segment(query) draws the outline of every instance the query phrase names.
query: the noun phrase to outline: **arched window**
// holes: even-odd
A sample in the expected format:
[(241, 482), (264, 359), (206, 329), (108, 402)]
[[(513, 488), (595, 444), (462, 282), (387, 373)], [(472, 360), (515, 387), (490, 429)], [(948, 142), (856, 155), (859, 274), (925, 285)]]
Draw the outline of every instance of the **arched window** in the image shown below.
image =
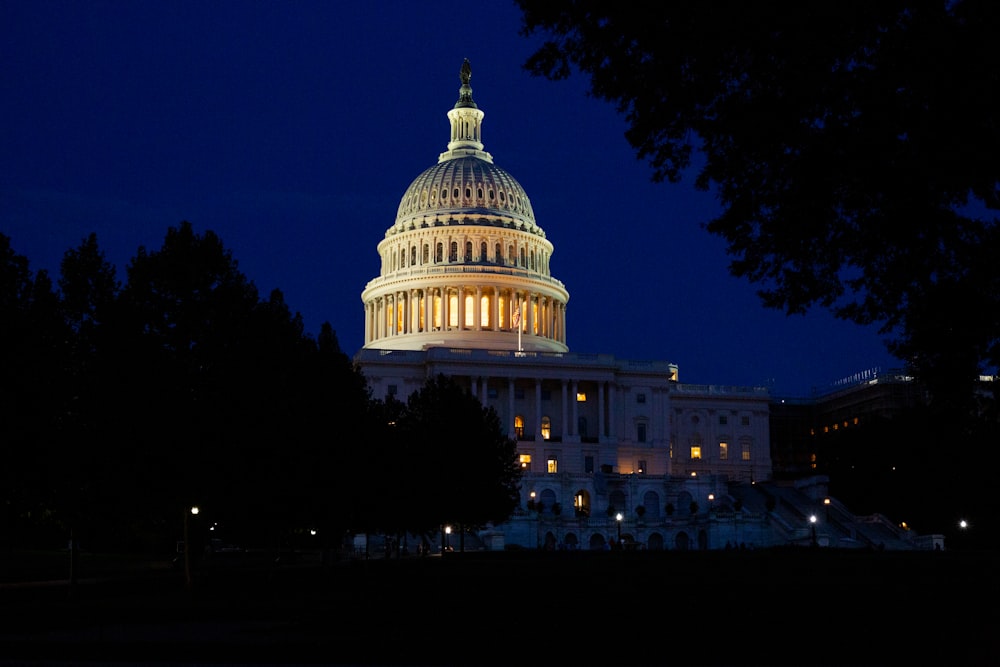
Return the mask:
[(457, 242), (453, 241), (450, 243), (449, 262), (456, 262), (458, 259), (458, 247)]
[(495, 251), (494, 262), (498, 264), (502, 263), (502, 259), (503, 257), (501, 244), (497, 243), (495, 246)]
[(443, 244), (439, 242), (436, 244), (435, 257), (435, 262), (439, 263), (443, 261)]
[(429, 247), (427, 244), (423, 244), (422, 251), (422, 263), (425, 264), (429, 263)]
[(471, 241), (466, 241), (465, 246), (465, 257), (464, 262), (472, 262), (472, 253), (473, 245)]
[(416, 246), (412, 246), (410, 254), (410, 266), (416, 265), (417, 261), (417, 257), (416, 254), (417, 250)]
[(488, 244), (484, 241), (481, 243), (479, 261), (482, 262), (486, 262), (488, 259)]

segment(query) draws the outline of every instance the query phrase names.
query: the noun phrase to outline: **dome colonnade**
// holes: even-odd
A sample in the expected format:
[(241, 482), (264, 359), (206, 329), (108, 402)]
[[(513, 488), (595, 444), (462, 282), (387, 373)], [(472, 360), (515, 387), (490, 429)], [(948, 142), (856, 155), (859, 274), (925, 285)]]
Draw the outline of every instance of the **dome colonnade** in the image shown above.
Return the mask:
[(416, 350), (438, 347), (567, 352), (566, 307), (569, 297), (566, 287), (549, 273), (553, 246), (535, 220), (530, 201), (522, 187), (508, 172), (496, 166), (480, 140), (484, 113), (476, 107), (469, 84), (471, 69), (467, 60), (461, 69), (460, 99), (447, 114), (451, 125), (450, 141), (436, 163), (413, 181), (400, 201), (395, 221), (377, 247), (382, 263), (379, 277), (369, 282), (362, 294), (365, 311), (365, 348)]

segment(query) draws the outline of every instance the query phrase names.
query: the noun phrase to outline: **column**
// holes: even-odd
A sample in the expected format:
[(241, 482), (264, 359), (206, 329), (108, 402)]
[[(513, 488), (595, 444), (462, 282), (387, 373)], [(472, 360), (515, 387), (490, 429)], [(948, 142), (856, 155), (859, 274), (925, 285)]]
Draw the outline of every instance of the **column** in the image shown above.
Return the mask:
[(509, 436), (516, 439), (516, 433), (514, 427), (514, 421), (516, 416), (514, 403), (515, 391), (515, 382), (513, 377), (508, 379), (508, 420)]
[(364, 338), (363, 343), (366, 344), (371, 341), (371, 324), (372, 302), (370, 301), (365, 304), (365, 321)]
[(566, 313), (565, 304), (562, 304), (560, 315), (560, 329), (561, 327), (560, 338), (561, 342), (565, 344), (566, 342)]
[(408, 307), (408, 312), (410, 325), (409, 328), (409, 333), (414, 333), (419, 331), (419, 309), (420, 301), (418, 291), (414, 289), (409, 290)]
[(499, 306), (500, 296), (498, 288), (493, 288), (493, 295), (491, 301), (491, 316), (490, 320), (491, 324), (490, 329), (492, 331), (499, 331)]
[(605, 405), (604, 382), (598, 382), (598, 404), (599, 408), (598, 413), (598, 434), (599, 438), (603, 438), (606, 435), (605, 430)]
[(482, 298), (482, 286), (476, 286), (474, 300), (474, 324), (473, 328), (476, 332), (482, 330), (481, 322), (482, 318), (481, 316)]
[(535, 321), (534, 310), (532, 307), (533, 295), (529, 294), (528, 293), (526, 307), (527, 313), (525, 313), (525, 319), (527, 323), (527, 330), (528, 334), (534, 333), (534, 327)]
[(450, 323), (450, 302), (449, 287), (442, 287), (441, 290), (442, 314), (441, 331), (447, 331)]
[(541, 423), (542, 411), (541, 406), (542, 382), (540, 378), (536, 378), (535, 383), (535, 415), (534, 420), (535, 442), (539, 443), (543, 441), (541, 430)]
[(465, 290), (464, 286), (459, 286), (457, 289), (458, 327), (459, 330), (464, 329), (465, 323), (465, 298), (464, 294)]
[(578, 403), (577, 399), (578, 391), (578, 382), (573, 379), (571, 386), (571, 394), (570, 398), (572, 407), (572, 422), (574, 435), (579, 435), (578, 430)]
[(567, 380), (563, 379), (561, 382), (561, 406), (562, 414), (561, 418), (563, 426), (563, 436), (571, 436), (574, 432), (574, 425), (569, 422), (568, 413), (567, 393), (568, 389)]
[(608, 435), (613, 438), (617, 439), (618, 436), (615, 415), (617, 408), (617, 394), (614, 382), (608, 384), (608, 390), (609, 396), (608, 401), (609, 405), (608, 414)]

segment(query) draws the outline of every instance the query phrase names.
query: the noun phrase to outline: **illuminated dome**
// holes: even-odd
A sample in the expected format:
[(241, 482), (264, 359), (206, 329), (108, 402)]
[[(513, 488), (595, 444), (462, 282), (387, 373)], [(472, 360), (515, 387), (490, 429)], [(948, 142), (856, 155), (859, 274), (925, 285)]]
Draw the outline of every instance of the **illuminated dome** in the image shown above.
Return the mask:
[(529, 198), (519, 183), (506, 171), (495, 165), (480, 140), (483, 114), (472, 99), (471, 68), (467, 59), (462, 66), (459, 99), (448, 113), (452, 133), (445, 152), (410, 184), (400, 201), (395, 221), (377, 247), (382, 263), (380, 276), (369, 282), (361, 296), (366, 308), (365, 348), (416, 350), (439, 347), (566, 352), (565, 308), (569, 295), (562, 283), (550, 276), (549, 263), (554, 248), (536, 222)]
[(527, 229), (537, 229), (529, 199), (520, 184), (508, 173), (488, 160), (474, 156), (452, 157), (450, 152), (443, 155), (440, 162), (426, 170), (414, 180), (402, 198), (397, 213), (396, 223), (386, 234), (412, 229), (443, 215), (448, 217), (477, 218), (485, 216), (493, 223)]

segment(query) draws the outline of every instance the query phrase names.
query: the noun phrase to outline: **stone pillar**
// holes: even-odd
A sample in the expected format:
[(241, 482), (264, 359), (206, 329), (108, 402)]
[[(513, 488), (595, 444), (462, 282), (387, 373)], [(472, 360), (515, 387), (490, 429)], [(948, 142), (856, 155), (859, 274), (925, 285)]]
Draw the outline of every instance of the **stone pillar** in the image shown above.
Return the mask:
[(500, 294), (498, 288), (493, 288), (493, 293), (491, 301), (491, 307), (490, 330), (493, 331), (499, 331), (499, 311)]
[(450, 326), (450, 296), (448, 287), (443, 287), (441, 290), (442, 314), (441, 331), (447, 331)]
[(578, 381), (573, 380), (571, 386), (571, 394), (572, 416), (573, 431), (574, 435), (579, 435), (578, 423), (578, 402), (577, 397), (578, 393)]
[(602, 439), (606, 435), (605, 430), (605, 401), (604, 382), (598, 382), (598, 433), (599, 439)]
[(508, 379), (508, 407), (509, 413), (508, 417), (509, 423), (509, 436), (516, 439), (515, 423), (515, 417), (516, 415), (514, 402), (515, 398), (515, 381), (513, 377)]
[(608, 435), (613, 438), (617, 439), (618, 435), (615, 414), (617, 410), (617, 393), (614, 383), (609, 383), (608, 390)]
[(542, 383), (541, 378), (536, 378), (535, 383), (535, 413), (534, 420), (535, 442), (539, 443), (543, 441), (541, 429), (542, 408), (541, 407)]
[(574, 425), (570, 424), (569, 420), (568, 405), (568, 384), (566, 379), (562, 379), (560, 384), (561, 386), (561, 407), (562, 413), (561, 418), (563, 426), (563, 436), (571, 436), (574, 432)]
[(476, 331), (481, 331), (482, 329), (481, 323), (482, 319), (482, 287), (477, 285), (475, 289), (474, 316), (474, 324), (473, 329)]

